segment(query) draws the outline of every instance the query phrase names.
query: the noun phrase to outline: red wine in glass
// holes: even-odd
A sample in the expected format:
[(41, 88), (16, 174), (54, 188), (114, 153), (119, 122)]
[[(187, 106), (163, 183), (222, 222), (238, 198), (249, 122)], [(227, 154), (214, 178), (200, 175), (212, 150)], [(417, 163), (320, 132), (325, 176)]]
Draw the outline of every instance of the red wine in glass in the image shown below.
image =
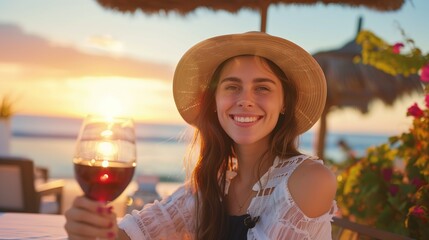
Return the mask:
[(116, 117), (109, 118), (97, 116), (88, 116), (83, 123), (78, 137), (75, 151), (73, 161), (75, 172), (75, 177), (86, 196), (92, 200), (108, 202), (112, 201), (118, 197), (126, 188), (132, 179), (136, 164), (136, 141), (134, 124), (132, 119)]
[(74, 163), (74, 166), (76, 179), (87, 197), (93, 200), (107, 202), (112, 201), (118, 197), (126, 188), (132, 179), (134, 173), (135, 167), (126, 163), (116, 162), (109, 162), (109, 166), (105, 167), (101, 166), (91, 166), (89, 161), (79, 161), (82, 163)]

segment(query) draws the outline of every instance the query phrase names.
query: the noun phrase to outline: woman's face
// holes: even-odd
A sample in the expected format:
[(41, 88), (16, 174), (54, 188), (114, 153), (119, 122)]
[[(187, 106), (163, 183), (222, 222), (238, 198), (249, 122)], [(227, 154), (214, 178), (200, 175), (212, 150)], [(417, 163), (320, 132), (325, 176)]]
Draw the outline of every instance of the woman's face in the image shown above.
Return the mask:
[(275, 127), (283, 107), (283, 90), (281, 82), (278, 78), (271, 70), (266, 62), (262, 58), (251, 56), (240, 56), (232, 59), (227, 62), (221, 72), (219, 81), (216, 92), (216, 107), (218, 119), (222, 127), (229, 136), (233, 139), (235, 143), (245, 145), (255, 143), (267, 137)]

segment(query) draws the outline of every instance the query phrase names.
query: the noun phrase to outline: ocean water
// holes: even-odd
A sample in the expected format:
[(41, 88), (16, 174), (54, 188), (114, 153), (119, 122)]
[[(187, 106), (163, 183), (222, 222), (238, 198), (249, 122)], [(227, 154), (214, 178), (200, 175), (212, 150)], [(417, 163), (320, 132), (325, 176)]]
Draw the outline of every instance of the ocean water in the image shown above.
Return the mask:
[[(72, 178), (74, 173), (72, 161), (75, 144), (75, 139), (64, 138), (30, 137), (14, 137), (12, 141), (12, 155), (28, 157), (34, 160), (36, 166), (41, 166), (48, 167), (52, 177), (63, 178)], [(155, 174), (160, 176), (164, 179), (173, 181), (183, 179), (185, 172), (183, 168), (183, 156), (185, 156), (187, 144), (178, 142), (146, 141), (139, 141), (137, 144), (137, 163), (136, 174)]]
[[(55, 178), (73, 178), (74, 174), (72, 160), (76, 136), (79, 130), (81, 120), (60, 119), (29, 117), (15, 117), (12, 123), (13, 135), (11, 145), (11, 155), (27, 157), (33, 159), (36, 165), (49, 168), (51, 176)], [(136, 131), (138, 137), (137, 146), (137, 166), (135, 176), (143, 174), (152, 174), (160, 176), (163, 181), (180, 181), (184, 179), (186, 173), (184, 167), (184, 158), (187, 153), (188, 142), (186, 137), (190, 132), (188, 127), (183, 125), (147, 124), (137, 124)], [(326, 140), (325, 157), (339, 162), (345, 159), (345, 154), (339, 147), (337, 143), (341, 139), (345, 140), (358, 155), (363, 155), (368, 147), (378, 145), (387, 141), (388, 135), (329, 133)], [(313, 154), (313, 147), (314, 135), (311, 131), (300, 136), (300, 151), (309, 154)]]

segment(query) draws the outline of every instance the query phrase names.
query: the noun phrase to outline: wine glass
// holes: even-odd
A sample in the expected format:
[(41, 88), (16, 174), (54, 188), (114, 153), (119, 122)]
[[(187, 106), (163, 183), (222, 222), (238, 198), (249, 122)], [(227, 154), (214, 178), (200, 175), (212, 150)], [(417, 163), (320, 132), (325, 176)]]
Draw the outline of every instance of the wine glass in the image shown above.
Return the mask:
[(93, 200), (106, 202), (113, 201), (123, 192), (130, 182), (133, 176), (136, 165), (136, 142), (134, 122), (131, 118), (119, 117), (107, 117), (90, 115), (84, 119), (77, 141), (73, 161), (75, 173), (75, 177), (86, 196)]

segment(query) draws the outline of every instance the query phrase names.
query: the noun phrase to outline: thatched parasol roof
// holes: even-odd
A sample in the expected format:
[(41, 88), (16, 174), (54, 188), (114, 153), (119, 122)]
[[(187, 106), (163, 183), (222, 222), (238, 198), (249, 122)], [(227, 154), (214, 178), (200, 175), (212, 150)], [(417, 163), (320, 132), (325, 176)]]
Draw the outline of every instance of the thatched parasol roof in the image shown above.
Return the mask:
[(265, 32), (266, 28), (267, 10), (270, 5), (290, 4), (295, 5), (306, 5), (323, 4), (328, 5), (332, 4), (345, 6), (358, 7), (367, 7), (367, 8), (379, 11), (392, 11), (399, 10), (403, 5), (405, 0), (197, 0), (190, 1), (188, 0), (132, 0), (96, 0), (100, 5), (106, 8), (126, 13), (134, 13), (138, 11), (148, 14), (167, 14), (173, 12), (181, 15), (185, 15), (199, 8), (205, 8), (215, 11), (222, 10), (235, 13), (242, 9), (248, 9), (261, 12), (261, 31)]
[[(320, 65), (324, 72), (327, 82), (327, 100), (324, 111), (320, 120), (320, 126), (316, 142), (316, 149), (318, 156), (324, 158), (325, 139), (327, 131), (327, 116), (329, 112), (338, 108), (350, 107), (357, 109), (363, 114), (367, 113), (371, 102), (375, 100), (380, 100), (387, 105), (390, 106), (398, 99), (405, 95), (415, 92), (423, 92), (423, 86), (419, 76), (416, 74), (405, 77), (401, 75), (394, 76), (377, 69), (372, 66), (354, 62), (354, 58), (360, 55), (362, 50), (361, 46), (356, 43), (354, 39), (338, 49), (319, 52), (313, 55)], [(360, 18), (358, 24), (358, 34), (362, 23), (362, 18)]]
[(242, 9), (258, 10), (265, 5), (291, 4), (300, 5), (310, 5), (320, 3), (327, 5), (332, 4), (356, 7), (360, 7), (362, 6), (379, 11), (392, 11), (400, 9), (404, 2), (404, 0), (325, 0), (201, 0), (197, 1), (181, 0), (171, 0), (167, 1), (163, 0), (146, 1), (142, 0), (98, 0), (96, 1), (104, 7), (123, 12), (128, 12), (133, 13), (139, 10), (145, 13), (150, 14), (167, 13), (174, 12), (185, 15), (193, 11), (198, 8), (205, 8), (216, 11), (218, 10), (222, 10), (235, 13)]
[(320, 52), (313, 55), (321, 66), (325, 74), (327, 80), (328, 92), (327, 107), (339, 107), (337, 108), (350, 107), (355, 108), (359, 110), (363, 113), (367, 113), (369, 104), (374, 100), (379, 99), (387, 105), (392, 105), (396, 99), (404, 95), (417, 91), (422, 91), (422, 85), (420, 81), (420, 77), (416, 74), (405, 77), (401, 75), (394, 76), (379, 70), (372, 66), (353, 62), (354, 57), (360, 55), (361, 47), (354, 40), (349, 42), (339, 49), (330, 51)]

